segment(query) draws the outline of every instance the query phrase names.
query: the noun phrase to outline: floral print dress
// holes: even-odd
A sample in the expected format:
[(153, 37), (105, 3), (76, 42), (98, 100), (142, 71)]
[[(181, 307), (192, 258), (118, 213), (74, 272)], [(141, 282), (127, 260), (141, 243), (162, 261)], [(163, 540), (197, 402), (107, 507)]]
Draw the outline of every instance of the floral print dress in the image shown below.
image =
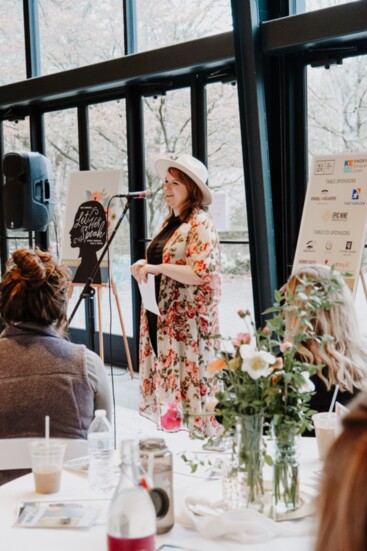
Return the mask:
[(162, 275), (161, 279), (158, 304), (160, 311), (157, 322), (157, 357), (153, 352), (150, 341), (146, 311), (142, 307), (141, 318), (139, 357), (140, 375), (140, 412), (159, 424), (160, 408), (174, 403), (180, 408), (191, 413), (188, 424), (188, 431), (206, 436), (214, 435), (220, 432), (217, 422), (213, 416), (201, 416), (215, 389), (211, 389), (205, 373), (206, 367), (219, 347), (219, 340), (213, 336), (219, 333), (218, 306), (220, 295), (220, 261), (219, 238), (212, 220), (206, 212), (199, 210), (191, 215), (187, 221), (179, 226), (167, 242), (163, 250), (163, 262), (191, 266), (194, 271), (204, 282), (200, 285), (187, 285)]

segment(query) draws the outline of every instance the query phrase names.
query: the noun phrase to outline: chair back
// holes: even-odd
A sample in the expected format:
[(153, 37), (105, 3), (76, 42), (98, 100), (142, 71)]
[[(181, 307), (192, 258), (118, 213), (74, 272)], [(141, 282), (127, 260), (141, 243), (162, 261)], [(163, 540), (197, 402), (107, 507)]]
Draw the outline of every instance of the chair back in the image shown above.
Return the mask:
[[(4, 470), (27, 469), (31, 468), (31, 462), (29, 448), (29, 442), (40, 439), (41, 438), (29, 437), (23, 438), (14, 438), (0, 439), (0, 471)], [(71, 439), (59, 438), (58, 440), (66, 444), (65, 456), (64, 461), (88, 455), (88, 445), (87, 440), (79, 439)]]

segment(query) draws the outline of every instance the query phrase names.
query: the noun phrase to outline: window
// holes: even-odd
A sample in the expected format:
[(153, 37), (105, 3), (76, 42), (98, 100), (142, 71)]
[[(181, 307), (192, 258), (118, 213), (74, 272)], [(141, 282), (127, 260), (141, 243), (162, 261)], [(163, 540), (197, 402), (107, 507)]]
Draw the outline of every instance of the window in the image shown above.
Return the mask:
[(305, 0), (305, 11), (314, 11), (320, 9), (336, 6), (354, 1), (356, 0)]
[[(117, 169), (123, 171), (123, 193), (128, 191), (127, 169), (126, 118), (125, 100), (119, 100), (90, 106), (89, 110), (90, 148), (91, 170), (106, 170)], [(130, 232), (129, 217), (127, 216), (122, 222), (112, 244), (114, 249), (113, 262), (111, 274), (116, 285), (126, 332), (129, 336), (133, 334), (132, 323), (132, 303), (130, 267), (131, 263), (130, 252)], [(102, 308), (103, 326), (105, 333), (110, 331), (110, 306), (112, 314), (112, 324), (111, 329), (114, 334), (121, 335), (121, 328), (115, 301), (106, 290), (102, 291)], [(118, 219), (110, 220), (111, 228), (115, 227)], [(123, 212), (124, 202), (122, 199), (119, 215)]]
[(47, 74), (54, 73), (119, 57), (124, 56), (123, 37), (123, 17), (121, 0), (104, 0), (96, 2), (92, 0), (39, 0), (38, 10), (39, 16), (40, 47), (41, 53), (41, 74)]
[[(249, 309), (253, 314), (253, 300), (248, 239), (248, 232), (240, 128), (238, 106), (237, 87), (230, 83), (215, 83), (207, 86), (208, 130), (208, 158), (210, 187), (217, 197), (219, 212), (219, 221), (214, 218), (219, 232), (221, 242), (222, 299), (220, 305), (220, 328), (223, 336), (234, 335), (239, 331), (239, 320), (237, 314), (238, 309)], [(236, 242), (231, 245), (230, 241)]]
[(24, 39), (23, 9), (22, 2), (14, 2), (14, 0), (2, 0), (0, 3), (0, 19), (1, 23), (0, 32), (0, 56), (1, 62), (0, 85), (8, 84), (22, 80), (26, 78), (26, 69), (24, 51), (25, 46)]
[(138, 42), (138, 51), (145, 51), (195, 39), (232, 30), (231, 4), (229, 0), (187, 0), (162, 0), (158, 2), (154, 0), (137, 0)]
[[(59, 258), (61, 258), (61, 252), (60, 247), (63, 235), (63, 231), (68, 232), (64, 225), (64, 218), (70, 172), (79, 170), (79, 159), (77, 125), (77, 114), (75, 109), (67, 109), (46, 114), (44, 118), (46, 141), (46, 149), (45, 154), (51, 163), (55, 177), (55, 193), (56, 199), (54, 215), (54, 222), (50, 226), (50, 244), (52, 252)], [(85, 328), (84, 308), (80, 307), (73, 320), (71, 326)], [(69, 314), (70, 314), (79, 296), (74, 292), (69, 304)]]
[[(14, 152), (17, 153), (30, 150), (29, 124), (29, 120), (27, 117), (26, 119), (17, 121), (4, 121), (4, 152), (5, 154)], [(21, 230), (7, 230), (7, 235), (9, 239), (9, 250), (10, 254), (15, 250), (19, 248), (29, 248), (30, 243), (29, 242), (28, 232)]]
[(147, 203), (147, 218), (148, 236), (150, 239), (167, 214), (163, 200), (163, 184), (156, 173), (154, 166), (154, 159), (160, 155), (166, 154), (176, 157), (183, 153), (191, 153), (191, 126), (190, 89), (185, 89), (168, 92), (164, 95), (144, 99), (144, 115), (146, 178), (146, 188), (152, 190), (153, 196)]
[[(322, 68), (308, 68), (308, 140), (310, 157), (316, 155), (367, 151), (367, 97), (366, 93), (367, 79), (367, 69), (364, 57), (355, 57), (348, 59), (344, 59), (342, 65), (331, 66), (329, 70)], [(361, 281), (360, 281), (355, 302), (362, 327), (367, 328), (366, 299)], [(362, 269), (365, 274), (367, 267), (367, 254), (365, 249)]]

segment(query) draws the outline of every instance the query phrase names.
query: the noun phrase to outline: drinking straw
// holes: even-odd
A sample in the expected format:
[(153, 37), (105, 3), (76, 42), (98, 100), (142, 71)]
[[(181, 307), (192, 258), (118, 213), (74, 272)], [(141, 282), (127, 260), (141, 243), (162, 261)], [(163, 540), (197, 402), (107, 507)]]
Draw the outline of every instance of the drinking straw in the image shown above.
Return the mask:
[(335, 388), (330, 405), (328, 414), (329, 413), (333, 412), (337, 396), (339, 388), (339, 385), (336, 385)]
[(50, 418), (47, 414), (45, 417), (45, 437), (47, 445), (49, 443), (50, 429)]

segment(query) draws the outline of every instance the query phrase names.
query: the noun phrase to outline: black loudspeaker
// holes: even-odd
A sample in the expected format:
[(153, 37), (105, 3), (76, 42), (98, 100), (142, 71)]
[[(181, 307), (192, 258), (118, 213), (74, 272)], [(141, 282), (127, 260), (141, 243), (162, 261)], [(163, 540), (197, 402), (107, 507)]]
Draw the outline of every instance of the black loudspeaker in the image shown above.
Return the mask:
[(54, 184), (54, 178), (51, 164), (47, 158), (38, 152), (21, 152), (19, 153), (8, 153), (3, 158), (4, 187), (3, 192), (5, 225), (9, 229), (15, 229), (31, 231), (45, 231), (53, 216), (55, 199)]

